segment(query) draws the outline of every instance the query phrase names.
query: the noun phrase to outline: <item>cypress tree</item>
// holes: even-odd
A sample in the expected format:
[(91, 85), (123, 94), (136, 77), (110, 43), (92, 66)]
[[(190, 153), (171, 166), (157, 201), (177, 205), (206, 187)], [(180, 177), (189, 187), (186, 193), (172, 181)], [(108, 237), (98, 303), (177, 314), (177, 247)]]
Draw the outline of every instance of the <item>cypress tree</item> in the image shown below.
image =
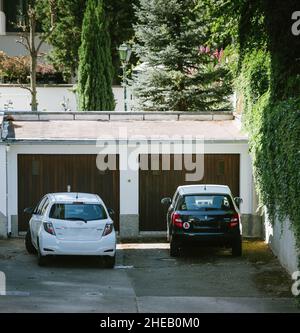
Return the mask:
[(88, 0), (84, 16), (81, 37), (81, 45), (79, 51), (78, 87), (79, 101), (79, 108), (83, 111), (110, 111), (115, 109), (115, 103), (112, 88), (112, 75), (113, 71), (111, 55), (111, 47), (110, 38), (107, 27), (103, 5), (103, 0)]

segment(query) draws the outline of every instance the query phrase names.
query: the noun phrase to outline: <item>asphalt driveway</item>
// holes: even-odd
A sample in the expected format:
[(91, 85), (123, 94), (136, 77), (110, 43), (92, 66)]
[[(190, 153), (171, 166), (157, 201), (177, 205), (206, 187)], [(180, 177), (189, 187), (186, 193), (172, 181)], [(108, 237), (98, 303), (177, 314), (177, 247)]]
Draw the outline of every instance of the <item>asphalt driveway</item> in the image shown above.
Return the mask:
[(53, 258), (46, 267), (39, 267), (35, 256), (27, 254), (23, 239), (13, 239), (6, 241), (0, 241), (0, 270), (6, 274), (6, 296), (0, 296), (0, 312), (178, 312), (299, 312), (294, 299), (290, 292), (292, 282), (263, 242), (244, 241), (244, 256), (240, 258), (232, 258), (229, 251), (216, 249), (189, 250), (181, 258), (175, 259), (169, 257), (167, 243), (150, 243), (118, 244), (117, 265), (113, 270), (103, 268), (99, 262), (93, 258)]

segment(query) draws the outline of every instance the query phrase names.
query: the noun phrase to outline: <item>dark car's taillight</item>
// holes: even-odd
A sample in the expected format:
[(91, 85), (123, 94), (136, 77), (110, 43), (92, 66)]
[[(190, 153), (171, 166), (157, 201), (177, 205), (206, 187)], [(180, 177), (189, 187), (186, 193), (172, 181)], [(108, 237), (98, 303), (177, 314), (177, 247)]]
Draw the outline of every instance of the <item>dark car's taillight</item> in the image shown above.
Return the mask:
[(179, 213), (175, 212), (172, 215), (172, 224), (177, 227), (180, 228), (184, 227), (183, 226), (183, 220), (182, 222), (181, 217)]
[(113, 224), (111, 223), (108, 224), (107, 223), (104, 229), (102, 237), (103, 236), (105, 236), (110, 234), (111, 232), (112, 234), (113, 228)]
[(239, 225), (240, 219), (239, 214), (237, 213), (233, 215), (232, 215), (229, 223), (229, 227), (232, 228), (237, 227)]
[(55, 235), (55, 231), (52, 223), (49, 222), (49, 223), (44, 222), (43, 224), (44, 228), (45, 231), (50, 234)]

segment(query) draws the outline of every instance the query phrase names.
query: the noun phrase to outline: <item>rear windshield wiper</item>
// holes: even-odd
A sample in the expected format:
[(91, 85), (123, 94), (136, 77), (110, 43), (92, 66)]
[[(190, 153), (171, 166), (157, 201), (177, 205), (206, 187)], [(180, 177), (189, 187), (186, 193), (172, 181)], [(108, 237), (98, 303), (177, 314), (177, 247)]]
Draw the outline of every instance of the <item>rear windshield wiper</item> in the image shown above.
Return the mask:
[(88, 221), (82, 218), (72, 217), (70, 217), (65, 220), (80, 220), (85, 222), (86, 224), (87, 222)]

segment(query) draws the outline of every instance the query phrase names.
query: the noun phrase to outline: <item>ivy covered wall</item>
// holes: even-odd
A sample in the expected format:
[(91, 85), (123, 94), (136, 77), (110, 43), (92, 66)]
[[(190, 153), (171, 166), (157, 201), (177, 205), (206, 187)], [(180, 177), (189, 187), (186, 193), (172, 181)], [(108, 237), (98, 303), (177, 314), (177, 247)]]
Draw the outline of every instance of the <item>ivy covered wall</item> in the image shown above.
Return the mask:
[(292, 14), (299, 9), (299, 0), (238, 0), (234, 1), (220, 0), (199, 0), (199, 6), (206, 6), (207, 18), (210, 23), (210, 35), (208, 39), (208, 43), (220, 45), (225, 48), (231, 70), (235, 79), (235, 87), (242, 105), (244, 126), (249, 133), (250, 141), (250, 151), (253, 158), (255, 179), (261, 206), (267, 207), (270, 217), (273, 222), (276, 215), (283, 224), (289, 218), (295, 233), (298, 249), (300, 249), (300, 35), (292, 34)]

